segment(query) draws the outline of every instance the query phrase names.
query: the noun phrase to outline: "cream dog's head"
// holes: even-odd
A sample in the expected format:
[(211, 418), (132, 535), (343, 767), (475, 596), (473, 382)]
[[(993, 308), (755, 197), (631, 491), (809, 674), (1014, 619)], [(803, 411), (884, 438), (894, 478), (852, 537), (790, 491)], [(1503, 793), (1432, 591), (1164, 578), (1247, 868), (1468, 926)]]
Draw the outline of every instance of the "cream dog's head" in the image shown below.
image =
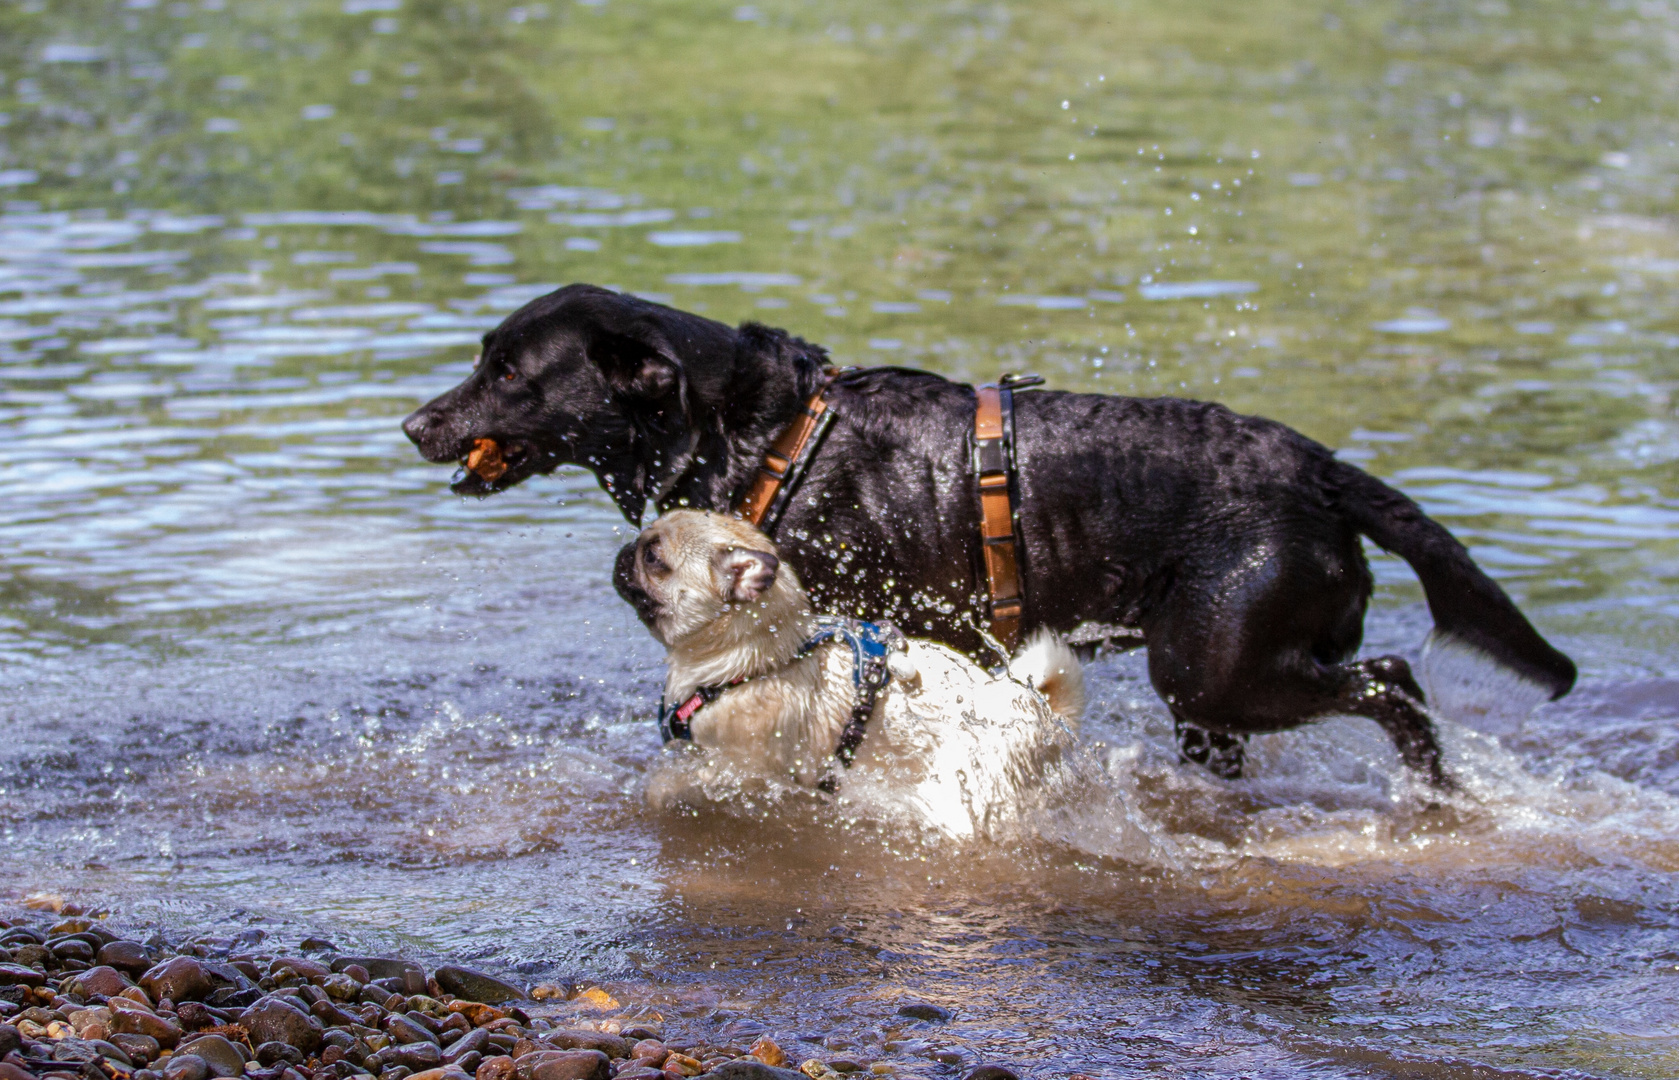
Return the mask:
[(614, 585), (659, 642), (672, 649), (703, 635), (711, 649), (723, 649), (757, 642), (765, 636), (799, 638), (809, 617), (809, 604), (791, 568), (782, 564), (770, 539), (739, 519), (709, 512), (678, 510), (664, 514), (621, 550), (615, 564)]

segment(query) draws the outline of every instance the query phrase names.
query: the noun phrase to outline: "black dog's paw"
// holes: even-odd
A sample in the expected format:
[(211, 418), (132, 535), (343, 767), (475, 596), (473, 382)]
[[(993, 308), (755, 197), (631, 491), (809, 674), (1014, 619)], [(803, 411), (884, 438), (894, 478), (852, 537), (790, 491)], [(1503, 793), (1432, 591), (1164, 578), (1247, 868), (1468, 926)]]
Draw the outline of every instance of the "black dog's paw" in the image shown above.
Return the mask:
[(1209, 730), (1175, 717), (1174, 726), (1181, 760), (1204, 767), (1223, 780), (1241, 779), (1245, 758), (1246, 735), (1233, 735)]

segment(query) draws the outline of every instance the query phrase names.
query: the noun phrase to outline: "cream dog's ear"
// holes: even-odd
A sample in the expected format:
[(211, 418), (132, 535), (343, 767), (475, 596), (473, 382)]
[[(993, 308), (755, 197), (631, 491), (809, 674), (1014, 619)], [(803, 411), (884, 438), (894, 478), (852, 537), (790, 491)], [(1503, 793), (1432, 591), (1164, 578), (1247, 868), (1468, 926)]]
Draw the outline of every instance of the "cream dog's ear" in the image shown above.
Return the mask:
[(743, 603), (756, 600), (773, 585), (779, 565), (779, 558), (769, 552), (745, 549), (727, 549), (719, 553), (716, 564), (721, 578), (724, 593), (731, 602)]

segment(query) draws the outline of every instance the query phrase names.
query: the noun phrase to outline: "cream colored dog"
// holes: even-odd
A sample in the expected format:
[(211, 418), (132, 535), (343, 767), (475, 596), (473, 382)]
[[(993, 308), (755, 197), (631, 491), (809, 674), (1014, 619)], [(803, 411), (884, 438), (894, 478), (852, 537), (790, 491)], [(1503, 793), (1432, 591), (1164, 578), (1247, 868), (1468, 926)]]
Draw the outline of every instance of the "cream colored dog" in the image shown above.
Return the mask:
[(1083, 672), (1068, 646), (1047, 633), (1031, 640), (1010, 665), (1007, 677), (995, 677), (945, 646), (816, 615), (792, 568), (782, 564), (770, 539), (739, 519), (685, 509), (664, 514), (619, 553), (614, 584), (669, 654), (661, 717), (669, 733), (725, 755), (734, 765), (831, 791), (843, 784), (846, 797), (866, 789), (900, 806), (908, 804), (923, 823), (955, 836), (991, 833), (1039, 799), (1047, 777), (1075, 742), (1074, 730), (1083, 706)]

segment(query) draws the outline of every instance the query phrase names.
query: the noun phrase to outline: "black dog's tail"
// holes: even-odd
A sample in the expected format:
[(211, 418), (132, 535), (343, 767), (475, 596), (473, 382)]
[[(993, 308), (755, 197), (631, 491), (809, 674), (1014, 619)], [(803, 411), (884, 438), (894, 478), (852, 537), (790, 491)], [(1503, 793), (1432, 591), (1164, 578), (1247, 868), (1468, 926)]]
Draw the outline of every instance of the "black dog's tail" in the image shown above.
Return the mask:
[(1427, 516), (1411, 499), (1354, 466), (1336, 460), (1333, 475), (1343, 509), (1358, 529), (1381, 547), (1406, 559), (1421, 580), (1438, 633), (1476, 650), (1543, 688), (1552, 700), (1569, 693), (1578, 673), (1572, 660), (1549, 644), (1532, 626), (1502, 589), (1475, 564), (1465, 547), (1442, 526)]

